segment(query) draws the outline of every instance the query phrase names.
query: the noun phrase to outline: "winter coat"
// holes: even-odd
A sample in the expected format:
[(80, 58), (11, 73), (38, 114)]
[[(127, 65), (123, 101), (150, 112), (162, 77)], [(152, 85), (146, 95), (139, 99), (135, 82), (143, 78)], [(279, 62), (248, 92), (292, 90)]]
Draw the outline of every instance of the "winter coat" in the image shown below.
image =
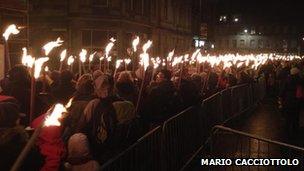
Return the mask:
[(69, 162), (65, 164), (66, 168), (66, 170), (71, 171), (99, 171), (100, 167), (99, 163), (92, 158), (87, 137), (83, 134), (82, 133), (78, 133), (73, 135), (72, 135), (68, 142), (68, 153), (67, 162)]
[(65, 141), (67, 141), (71, 135), (75, 134), (76, 133), (83, 132), (84, 124), (84, 110), (86, 107), (89, 101), (73, 101), (71, 106), (69, 109), (69, 114), (64, 120), (64, 134), (63, 136)]
[[(56, 171), (59, 169), (61, 160), (64, 155), (65, 151), (65, 147), (62, 138), (61, 140), (62, 132), (62, 126), (50, 126), (48, 127), (43, 127), (36, 141), (36, 143), (39, 148), (40, 152), (45, 158), (45, 162), (42, 168), (41, 167), (41, 171)], [(31, 125), (32, 128), (38, 128), (40, 124), (45, 121), (44, 120), (46, 115), (45, 113), (34, 120)]]
[(150, 123), (154, 123), (157, 124), (161, 123), (175, 114), (181, 109), (181, 101), (173, 84), (171, 81), (166, 81), (161, 83), (160, 83), (155, 86), (151, 87), (152, 88), (148, 91), (150, 92), (144, 100), (143, 106), (140, 113), (139, 114), (146, 120)]
[[(9, 128), (0, 128), (0, 169), (3, 170), (9, 170), (13, 165), (15, 161), (21, 152), (28, 140), (28, 135), (22, 127), (16, 126), (17, 127)], [(27, 156), (20, 169), (18, 170), (39, 170), (43, 162), (43, 159), (38, 152), (36, 147), (34, 147)]]
[(104, 156), (108, 157), (113, 155), (113, 151), (117, 151), (122, 144), (127, 135), (127, 126), (130, 121), (135, 118), (134, 110), (134, 106), (131, 102), (125, 101), (116, 97), (109, 97), (104, 99), (95, 99), (89, 102), (84, 111), (84, 115), (86, 125), (85, 127), (85, 131), (88, 136), (89, 141), (92, 148), (93, 157), (97, 158), (102, 162)]

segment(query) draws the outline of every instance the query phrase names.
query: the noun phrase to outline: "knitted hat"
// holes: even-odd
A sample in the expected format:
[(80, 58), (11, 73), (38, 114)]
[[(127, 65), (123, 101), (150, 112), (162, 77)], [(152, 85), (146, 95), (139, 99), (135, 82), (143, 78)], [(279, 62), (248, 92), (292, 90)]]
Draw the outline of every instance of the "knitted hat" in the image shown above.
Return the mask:
[(292, 75), (296, 75), (299, 74), (300, 70), (296, 67), (293, 67), (290, 71), (291, 76)]

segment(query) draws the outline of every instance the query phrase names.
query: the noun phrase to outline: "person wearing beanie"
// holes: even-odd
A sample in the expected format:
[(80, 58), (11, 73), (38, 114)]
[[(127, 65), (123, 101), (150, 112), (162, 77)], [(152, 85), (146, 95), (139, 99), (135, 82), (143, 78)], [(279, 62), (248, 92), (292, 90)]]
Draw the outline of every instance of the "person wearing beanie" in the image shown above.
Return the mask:
[(115, 89), (119, 97), (123, 98), (123, 99), (131, 102), (134, 104), (136, 103), (137, 97), (137, 89), (135, 85), (134, 80), (131, 74), (127, 71), (124, 71), (120, 73), (117, 81), (115, 85)]
[(93, 79), (91, 75), (89, 74), (83, 74), (78, 80), (76, 84), (76, 92), (74, 93), (73, 100), (76, 101), (89, 101), (93, 99), (94, 88), (93, 83)]
[(99, 171), (100, 167), (99, 163), (95, 160), (93, 158), (91, 154), (88, 140), (86, 135), (82, 133), (76, 133), (69, 138), (68, 145), (68, 152), (67, 163), (65, 163), (65, 167), (67, 171)]
[(69, 137), (75, 133), (80, 132), (82, 128), (81, 124), (83, 123), (83, 117), (84, 117), (83, 113), (85, 108), (89, 102), (90, 101), (94, 99), (94, 88), (92, 76), (89, 74), (84, 74), (79, 78), (77, 83), (76, 86), (76, 91), (73, 96), (73, 100), (71, 105), (69, 109), (69, 114), (64, 120), (64, 133), (63, 138), (66, 142), (67, 141)]

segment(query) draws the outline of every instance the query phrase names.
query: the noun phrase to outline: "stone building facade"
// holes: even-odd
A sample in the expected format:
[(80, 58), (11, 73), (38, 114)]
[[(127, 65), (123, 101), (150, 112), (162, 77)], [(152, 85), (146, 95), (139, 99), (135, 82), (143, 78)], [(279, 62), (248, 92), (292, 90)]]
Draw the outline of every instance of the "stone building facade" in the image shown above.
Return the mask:
[(153, 48), (151, 48), (151, 54), (164, 56), (175, 47), (176, 52), (183, 52), (191, 49), (193, 36), (198, 33), (200, 19), (198, 1), (194, 0), (189, 1), (179, 0), (68, 0), (64, 1), (60, 0), (32, 0), (30, 12), (30, 46), (37, 51), (38, 47), (42, 44), (59, 36), (65, 40), (65, 46), (77, 55), (82, 47), (90, 51), (103, 51), (110, 38), (113, 37), (117, 39), (113, 52), (114, 56), (123, 57), (127, 54), (126, 49), (131, 47), (131, 42), (135, 35), (139, 35), (143, 43), (149, 39), (153, 40)]
[(126, 49), (131, 47), (131, 42), (135, 35), (140, 36), (142, 44), (149, 39), (153, 40), (153, 46), (149, 52), (154, 56), (167, 56), (168, 52), (175, 48), (175, 53), (183, 53), (193, 47), (193, 37), (199, 34), (200, 21), (201, 17), (200, 0), (107, 0), (2, 0), (0, 3), (0, 26), (2, 31), (8, 25), (14, 23), (25, 27), (19, 35), (15, 36), (10, 39), (10, 53), (13, 63), (20, 63), (21, 51), (22, 47), (28, 47), (31, 54), (37, 57), (44, 56), (41, 48), (44, 43), (60, 37), (65, 41), (63, 46), (53, 51), (49, 56), (56, 56), (62, 48), (67, 48), (72, 55), (77, 55), (83, 47), (90, 52), (97, 51), (103, 51), (110, 38), (113, 37), (117, 40), (112, 50), (113, 56), (124, 57), (128, 54)]

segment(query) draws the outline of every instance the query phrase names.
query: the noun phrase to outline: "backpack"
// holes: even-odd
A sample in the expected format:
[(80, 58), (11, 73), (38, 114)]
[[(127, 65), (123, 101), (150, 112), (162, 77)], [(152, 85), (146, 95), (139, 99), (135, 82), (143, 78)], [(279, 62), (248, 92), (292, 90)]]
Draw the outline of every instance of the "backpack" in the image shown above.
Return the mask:
[(88, 131), (92, 131), (90, 134), (96, 143), (101, 144), (105, 143), (106, 141), (110, 141), (112, 135), (115, 134), (115, 131), (117, 123), (116, 112), (114, 108), (113, 103), (116, 99), (110, 97), (105, 99), (100, 99), (99, 103), (93, 111), (91, 120), (89, 124), (92, 128)]

